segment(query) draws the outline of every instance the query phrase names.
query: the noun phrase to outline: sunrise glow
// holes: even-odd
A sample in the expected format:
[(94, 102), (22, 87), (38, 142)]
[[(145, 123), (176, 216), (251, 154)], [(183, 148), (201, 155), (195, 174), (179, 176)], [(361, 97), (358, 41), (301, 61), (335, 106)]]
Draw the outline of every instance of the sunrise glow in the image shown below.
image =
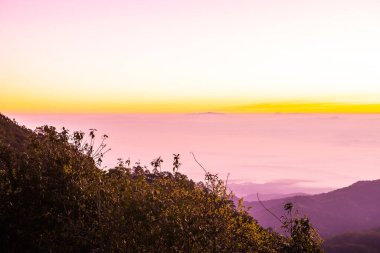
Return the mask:
[(380, 55), (380, 25), (380, 2), (371, 0), (353, 1), (244, 1), (92, 1), (2, 0), (0, 4), (0, 110), (4, 112), (60, 112), (119, 113), (194, 112), (205, 111), (228, 112), (380, 112), (380, 74), (378, 70)]

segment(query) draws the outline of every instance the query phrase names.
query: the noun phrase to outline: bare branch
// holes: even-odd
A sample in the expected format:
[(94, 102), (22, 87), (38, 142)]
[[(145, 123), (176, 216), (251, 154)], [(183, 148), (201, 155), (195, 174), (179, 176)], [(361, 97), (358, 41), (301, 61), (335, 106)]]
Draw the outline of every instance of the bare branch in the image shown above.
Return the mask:
[(193, 152), (190, 152), (192, 155), (196, 163), (203, 169), (205, 173), (208, 173), (204, 167), (199, 163), (195, 156)]
[(274, 217), (282, 224), (283, 224), (282, 220), (276, 215), (266, 207), (260, 199), (259, 197), (259, 193), (257, 191), (257, 197), (258, 201), (264, 209), (268, 212)]
[(228, 173), (226, 179), (225, 185), (226, 189), (228, 185), (228, 181), (230, 174), (231, 173)]

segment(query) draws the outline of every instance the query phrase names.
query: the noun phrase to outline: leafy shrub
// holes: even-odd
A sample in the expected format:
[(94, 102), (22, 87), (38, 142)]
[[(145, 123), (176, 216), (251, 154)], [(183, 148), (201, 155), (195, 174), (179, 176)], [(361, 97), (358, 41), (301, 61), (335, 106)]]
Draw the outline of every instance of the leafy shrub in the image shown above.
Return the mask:
[(215, 175), (206, 172), (205, 181), (196, 183), (177, 171), (180, 169), (180, 155), (174, 155), (173, 172), (161, 171), (162, 158), (152, 160), (152, 170), (138, 164), (131, 166), (129, 161), (120, 160), (115, 168), (106, 171), (99, 168), (103, 154), (107, 152), (104, 142), (107, 136), (103, 136), (103, 141), (98, 148), (94, 147), (95, 130), (91, 130), (89, 142), (85, 141), (84, 134), (80, 132), (70, 133), (65, 129), (58, 133), (54, 127), (43, 126), (33, 133), (0, 115), (0, 166), (0, 252), (243, 252), (295, 252), (298, 248), (305, 252), (320, 252), (319, 243), (307, 233), (311, 226), (305, 227), (301, 224), (301, 232), (307, 240), (295, 240), (295, 236), (286, 237), (262, 228), (247, 212), (241, 201), (235, 206), (232, 193), (228, 193), (224, 182)]

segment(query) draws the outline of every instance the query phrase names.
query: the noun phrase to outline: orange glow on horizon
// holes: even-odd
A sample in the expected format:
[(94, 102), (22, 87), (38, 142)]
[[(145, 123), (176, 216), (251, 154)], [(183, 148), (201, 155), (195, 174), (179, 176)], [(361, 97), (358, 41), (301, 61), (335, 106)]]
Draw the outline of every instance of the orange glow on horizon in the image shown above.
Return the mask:
[(99, 113), (184, 113), (191, 112), (270, 113), (275, 112), (324, 113), (380, 113), (380, 74), (378, 70), (380, 55), (380, 14), (380, 2), (371, 0), (342, 1), (338, 0), (305, 1), (299, 0), (290, 1), (230, 0), (211, 1), (207, 0), (181, 1), (134, 1), (104, 0), (94, 1), (2, 0), (0, 6), (0, 112)]
[(171, 113), (203, 113), (207, 112), (224, 113), (380, 113), (380, 104), (372, 103), (365, 104), (361, 103), (316, 102), (285, 101), (273, 102), (247, 103), (243, 104), (232, 101), (226, 102), (221, 100), (191, 99), (186, 100), (158, 101), (102, 101), (98, 102), (90, 101), (76, 101), (42, 100), (26, 98), (19, 101), (0, 101), (1, 113), (97, 113)]

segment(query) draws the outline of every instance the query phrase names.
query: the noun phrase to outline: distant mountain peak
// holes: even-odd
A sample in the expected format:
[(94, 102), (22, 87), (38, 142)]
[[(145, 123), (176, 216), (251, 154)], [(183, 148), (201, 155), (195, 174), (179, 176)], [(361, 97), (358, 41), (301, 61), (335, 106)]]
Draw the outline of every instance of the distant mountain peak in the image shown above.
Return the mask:
[(210, 112), (206, 112), (192, 113), (187, 114), (189, 115), (224, 115), (224, 113), (216, 112), (208, 111)]

